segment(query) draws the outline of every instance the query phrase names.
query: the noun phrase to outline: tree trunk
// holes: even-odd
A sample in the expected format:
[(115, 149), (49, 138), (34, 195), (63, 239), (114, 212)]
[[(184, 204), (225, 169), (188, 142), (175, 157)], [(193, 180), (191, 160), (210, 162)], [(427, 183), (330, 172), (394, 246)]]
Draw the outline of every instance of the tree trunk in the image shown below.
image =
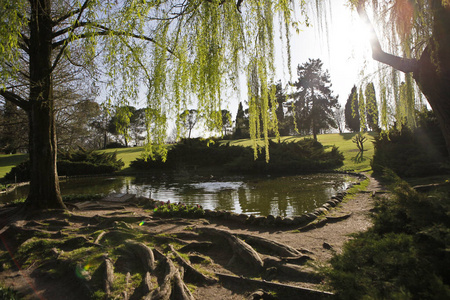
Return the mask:
[(432, 29), (432, 36), (419, 61), (400, 57), (384, 52), (364, 8), (363, 2), (357, 6), (357, 10), (361, 18), (371, 26), (371, 41), (372, 55), (375, 60), (391, 66), (400, 71), (407, 73), (412, 72), (416, 82), (427, 99), (435, 114), (446, 142), (447, 154), (450, 155), (450, 8), (444, 6), (443, 2), (439, 0), (431, 0), (431, 8), (433, 11), (434, 17)]
[(422, 54), (419, 62), (419, 66), (413, 74), (414, 78), (418, 84), (422, 92), (426, 97), (436, 116), (441, 128), (446, 144), (448, 153), (450, 156), (450, 8), (445, 8), (440, 4), (435, 4), (435, 19), (433, 29), (433, 37)]
[(30, 131), (29, 143), (31, 176), (30, 187), (30, 191), (26, 203), (27, 207), (34, 209), (57, 208), (65, 208), (61, 197), (57, 172), (56, 161), (57, 149), (54, 114), (54, 105), (52, 85), (52, 66), (51, 62), (52, 40), (51, 1), (47, 0), (31, 1), (30, 40), (30, 110), (28, 111)]

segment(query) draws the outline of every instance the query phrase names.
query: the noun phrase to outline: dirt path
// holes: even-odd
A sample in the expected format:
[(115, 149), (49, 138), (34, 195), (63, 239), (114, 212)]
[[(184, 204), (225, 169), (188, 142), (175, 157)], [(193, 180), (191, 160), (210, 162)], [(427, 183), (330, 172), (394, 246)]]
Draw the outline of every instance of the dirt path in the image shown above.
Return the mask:
[[(217, 219), (164, 219), (154, 218), (146, 211), (137, 207), (127, 206), (116, 210), (104, 209), (74, 211), (69, 217), (63, 214), (59, 216), (41, 216), (28, 220), (19, 221), (2, 237), (3, 265), (0, 265), (0, 283), (20, 291), (28, 299), (88, 299), (82, 285), (89, 285), (90, 292), (96, 289), (87, 279), (78, 280), (72, 272), (67, 272), (60, 276), (49, 272), (48, 268), (66, 264), (74, 266), (73, 258), (67, 259), (67, 253), (74, 253), (80, 247), (96, 248), (100, 246), (100, 251), (112, 253), (112, 248), (123, 248), (132, 234), (138, 233), (141, 240), (143, 235), (148, 236), (143, 242), (172, 258), (175, 252), (182, 251), (188, 258), (188, 263), (201, 268), (202, 272), (215, 279), (213, 284), (196, 283), (190, 295), (196, 299), (243, 299), (260, 286), (268, 290), (277, 289), (277, 284), (284, 284), (293, 287), (323, 289), (322, 282), (314, 273), (313, 267), (324, 265), (336, 253), (341, 252), (343, 244), (348, 240), (351, 233), (363, 231), (372, 226), (369, 214), (375, 201), (373, 195), (382, 189), (378, 181), (366, 174), (370, 180), (367, 190), (356, 194), (336, 207), (329, 210), (327, 216), (347, 216), (347, 218), (325, 223), (317, 220), (321, 226), (304, 231), (297, 228), (283, 228), (245, 225)], [(53, 250), (48, 253), (55, 255), (54, 261), (38, 262), (32, 263), (19, 270), (13, 265), (17, 262), (20, 266), (21, 261), (5, 262), (8, 250), (13, 257), (21, 242), (14, 241), (14, 235), (26, 234), (28, 230), (45, 231), (46, 235), (55, 236), (55, 240), (61, 240), (60, 234), (63, 238), (79, 239), (74, 247), (66, 241), (62, 246), (66, 251)], [(240, 252), (243, 248), (234, 249), (231, 240), (246, 241), (253, 246), (248, 236), (254, 236), (289, 247), (299, 254), (294, 257), (276, 257), (269, 251), (263, 250), (261, 246), (249, 247), (257, 250), (256, 255), (264, 267), (263, 271), (255, 271), (258, 267), (249, 267), (246, 263), (253, 258), (236, 260), (237, 253), (241, 256), (249, 254)], [(114, 256), (112, 260), (114, 271), (118, 274), (137, 273), (131, 263), (134, 259), (129, 257), (129, 251), (125, 249), (118, 257)], [(119, 295), (119, 299), (139, 299), (138, 294), (140, 287), (129, 284), (114, 292)], [(153, 282), (162, 285), (161, 279), (156, 279), (162, 271), (155, 270)], [(193, 250), (183, 251), (182, 245), (199, 246)], [(103, 230), (107, 236), (102, 240), (96, 235)], [(315, 299), (328, 299), (329, 294), (324, 294)], [(191, 275), (185, 275), (183, 280), (189, 282)], [(253, 278), (255, 284), (242, 278)], [(207, 235), (208, 227), (214, 234)], [(294, 289), (293, 294), (303, 291)], [(185, 266), (180, 276), (187, 271)], [(96, 276), (94, 271), (88, 276)], [(217, 274), (226, 274), (222, 278)], [(208, 246), (204, 249), (199, 245)], [(127, 293), (133, 296), (128, 298)]]

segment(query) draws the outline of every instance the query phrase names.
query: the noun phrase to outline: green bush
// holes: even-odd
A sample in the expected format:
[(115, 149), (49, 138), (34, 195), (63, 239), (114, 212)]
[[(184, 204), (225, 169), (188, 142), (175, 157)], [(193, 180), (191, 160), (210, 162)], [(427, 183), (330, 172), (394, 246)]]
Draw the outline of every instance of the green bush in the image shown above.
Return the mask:
[(402, 177), (419, 177), (442, 174), (450, 172), (448, 165), (448, 157), (443, 136), (435, 118), (431, 112), (427, 112), (419, 114), (418, 127), (412, 130), (404, 126), (401, 130), (395, 128), (386, 133), (381, 133), (374, 141), (375, 151), (372, 162), (372, 169), (377, 173), (381, 173), (385, 167), (394, 171), (398, 175)]
[(8, 287), (9, 288), (4, 287), (0, 285), (0, 299), (7, 300), (18, 300), (22, 298), (20, 297), (19, 297), (18, 293), (12, 289)]
[(288, 143), (278, 143), (270, 141), (269, 144), (270, 162), (266, 163), (265, 156), (265, 149), (262, 147), (258, 148), (259, 156), (255, 161), (253, 149), (249, 147), (237, 146), (231, 146), (228, 144), (221, 144), (199, 139), (192, 139), (188, 140), (184, 140), (180, 143), (172, 147), (168, 152), (166, 162), (162, 162), (161, 156), (152, 160), (149, 156), (147, 159), (141, 158), (131, 162), (131, 167), (142, 170), (157, 169), (173, 169), (183, 166), (210, 167), (218, 167), (226, 171), (244, 173), (308, 173), (332, 169), (341, 166), (344, 158), (341, 152), (335, 146), (329, 151), (325, 151), (324, 147), (318, 142), (311, 139), (307, 139), (296, 142)]
[(393, 192), (395, 196), (391, 200), (378, 200), (373, 217), (374, 226), (366, 232), (355, 235), (353, 240), (349, 241), (345, 246), (342, 254), (334, 256), (331, 261), (332, 268), (327, 271), (331, 284), (337, 292), (340, 299), (450, 299), (450, 258), (447, 253), (450, 242), (450, 214), (449, 191), (432, 194), (419, 194), (403, 182), (397, 182)]
[[(59, 152), (58, 155), (57, 167), (58, 171), (58, 175), (63, 176), (85, 175), (104, 174), (114, 173), (116, 171), (120, 170), (124, 165), (123, 161), (117, 158), (117, 153), (103, 153), (92, 151), (88, 151), (81, 149), (77, 151), (73, 151)], [(26, 181), (30, 180), (30, 162), (26, 161), (12, 168), (10, 172), (6, 174), (3, 180), (7, 182), (18, 181)]]
[(155, 216), (164, 217), (172, 217), (193, 218), (198, 218), (203, 217), (205, 213), (201, 205), (188, 205), (181, 203), (172, 203), (171, 204), (169, 200), (167, 203), (161, 202), (155, 205), (155, 207), (153, 211)]

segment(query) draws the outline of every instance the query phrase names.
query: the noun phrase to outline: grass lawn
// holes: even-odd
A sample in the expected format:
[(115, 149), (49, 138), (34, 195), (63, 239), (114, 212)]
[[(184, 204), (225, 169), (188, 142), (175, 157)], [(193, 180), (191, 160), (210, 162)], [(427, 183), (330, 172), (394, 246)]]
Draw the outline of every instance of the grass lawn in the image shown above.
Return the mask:
[(0, 178), (3, 178), (11, 169), (13, 167), (28, 159), (28, 154), (0, 154)]
[[(355, 171), (357, 172), (371, 170), (370, 161), (374, 153), (374, 149), (372, 141), (375, 134), (371, 133), (366, 134), (367, 140), (364, 144), (365, 150), (363, 156), (360, 155), (355, 143), (352, 142), (352, 139), (355, 135), (355, 133), (345, 133), (343, 134), (328, 134), (318, 135), (318, 140), (326, 147), (331, 148), (333, 145), (338, 147), (343, 153), (345, 158), (344, 165), (340, 170), (349, 171)], [(122, 173), (126, 173), (131, 171), (129, 166), (131, 161), (132, 161), (139, 157), (144, 152), (144, 147), (135, 147), (131, 148), (121, 148), (101, 150), (107, 152), (117, 152), (117, 157), (121, 159), (126, 164), (121, 172)], [(12, 167), (20, 163), (28, 158), (28, 154), (16, 154), (12, 155), (0, 155), (0, 178), (10, 171)], [(230, 142), (230, 145), (252, 146), (252, 141), (248, 139), (239, 140), (223, 141), (226, 142)], [(292, 142), (306, 137), (286, 136), (287, 137), (281, 137), (281, 141)]]
[[(329, 148), (335, 146), (339, 148), (339, 150), (343, 152), (344, 156), (344, 165), (339, 169), (346, 171), (355, 171), (357, 172), (371, 170), (370, 161), (374, 154), (374, 147), (372, 141), (376, 133), (366, 133), (367, 140), (364, 144), (365, 151), (362, 156), (360, 154), (356, 144), (352, 142), (352, 138), (357, 134), (353, 133), (345, 133), (341, 134), (335, 133), (337, 134), (326, 134), (318, 135), (318, 141), (322, 143), (324, 146)], [(252, 146), (252, 141), (248, 139), (242, 139), (240, 140), (235, 140), (229, 141), (231, 146), (232, 145)], [(307, 138), (312, 138), (312, 136), (301, 137), (293, 136), (287, 136), (285, 137), (281, 137), (281, 140), (287, 142), (294, 142), (300, 139)]]

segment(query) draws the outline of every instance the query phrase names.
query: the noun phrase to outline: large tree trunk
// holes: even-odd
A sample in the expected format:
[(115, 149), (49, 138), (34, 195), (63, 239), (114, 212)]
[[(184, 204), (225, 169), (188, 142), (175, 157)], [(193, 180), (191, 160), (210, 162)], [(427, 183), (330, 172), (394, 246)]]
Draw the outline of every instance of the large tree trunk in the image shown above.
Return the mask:
[(413, 76), (420, 88), (422, 92), (426, 97), (436, 116), (441, 128), (446, 143), (448, 154), (450, 154), (450, 8), (445, 8), (440, 4), (435, 4), (436, 8), (433, 30), (433, 35), (431, 40), (422, 54), (419, 63), (417, 70), (413, 72)]
[(366, 13), (362, 0), (357, 8), (360, 17), (371, 26), (371, 45), (373, 58), (378, 61), (387, 64), (404, 73), (413, 73), (413, 77), (430, 104), (437, 118), (446, 143), (447, 150), (447, 154), (450, 155), (450, 7), (444, 7), (442, 0), (431, 0), (431, 7), (434, 17), (432, 29), (432, 36), (427, 46), (421, 56), (420, 60), (402, 58), (383, 51), (377, 36)]
[(52, 67), (51, 63), (52, 41), (51, 0), (36, 0), (31, 2), (30, 39), (30, 107), (28, 112), (30, 128), (30, 144), (29, 148), (30, 154), (31, 172), (30, 191), (26, 203), (27, 207), (32, 209), (53, 208), (65, 208), (60, 193), (56, 164), (57, 145), (56, 140), (52, 83)]

